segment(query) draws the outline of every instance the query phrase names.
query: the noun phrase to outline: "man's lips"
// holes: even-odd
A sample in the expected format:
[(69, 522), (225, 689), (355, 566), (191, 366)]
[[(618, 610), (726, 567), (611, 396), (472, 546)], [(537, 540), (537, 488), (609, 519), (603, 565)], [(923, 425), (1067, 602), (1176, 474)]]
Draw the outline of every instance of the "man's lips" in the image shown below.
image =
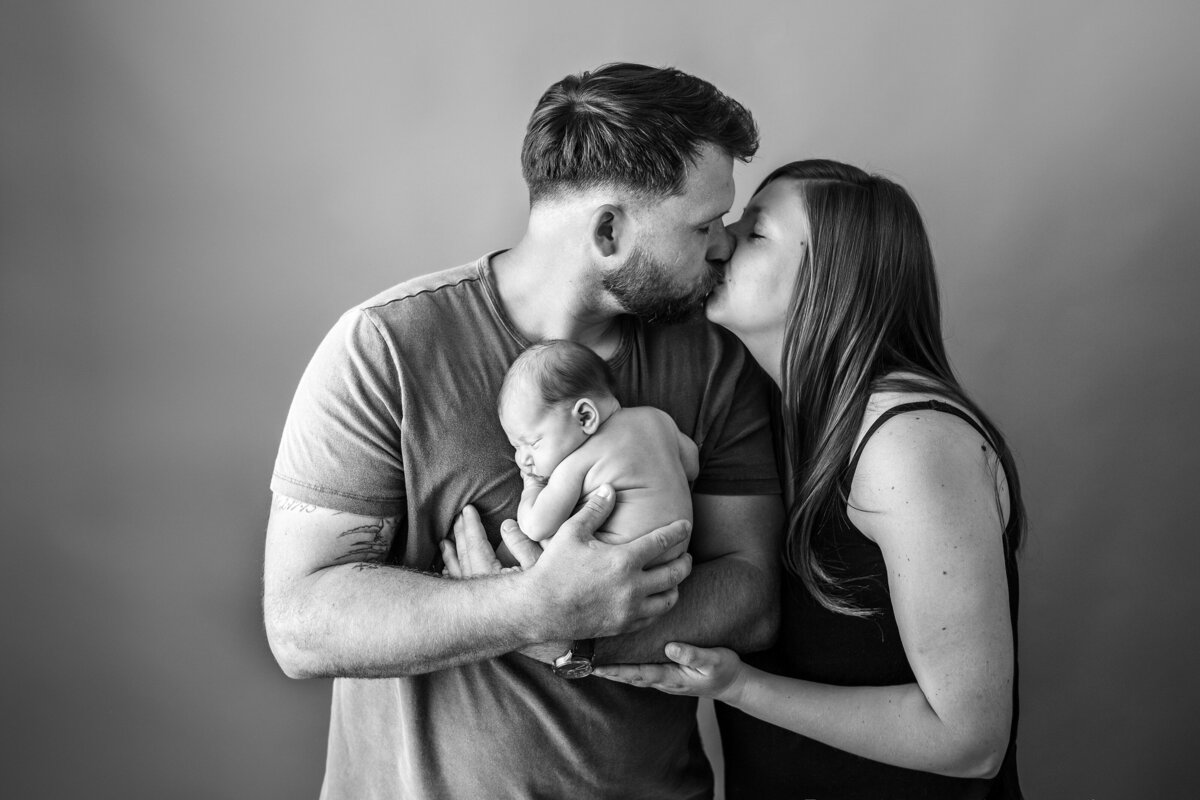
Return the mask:
[(726, 283), (728, 276), (728, 265), (726, 264), (719, 268), (713, 268), (713, 279), (706, 297), (716, 291), (718, 287), (722, 286)]

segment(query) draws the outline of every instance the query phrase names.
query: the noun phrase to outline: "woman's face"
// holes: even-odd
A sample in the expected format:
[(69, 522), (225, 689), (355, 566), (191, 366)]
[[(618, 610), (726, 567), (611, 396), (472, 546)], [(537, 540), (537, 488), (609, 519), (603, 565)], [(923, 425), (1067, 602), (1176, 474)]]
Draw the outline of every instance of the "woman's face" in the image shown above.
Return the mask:
[(794, 288), (809, 240), (809, 224), (800, 193), (799, 180), (782, 177), (769, 183), (751, 199), (740, 220), (727, 229), (736, 238), (736, 249), (725, 267), (723, 280), (707, 298), (706, 315), (708, 319), (730, 330), (744, 340), (772, 332), (782, 335)]

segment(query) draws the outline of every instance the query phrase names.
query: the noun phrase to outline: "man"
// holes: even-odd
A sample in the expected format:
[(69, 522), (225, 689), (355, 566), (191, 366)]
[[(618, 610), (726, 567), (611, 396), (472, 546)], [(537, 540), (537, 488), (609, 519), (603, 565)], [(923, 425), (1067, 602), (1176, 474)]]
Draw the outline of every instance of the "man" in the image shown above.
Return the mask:
[[(591, 648), (598, 662), (661, 661), (663, 644), (672, 639), (750, 649), (765, 647), (774, 633), (777, 546), (783, 518), (767, 421), (765, 381), (737, 341), (694, 314), (732, 248), (721, 221), (733, 201), (732, 159), (748, 159), (758, 145), (751, 115), (708, 83), (678, 71), (620, 63), (563, 79), (544, 94), (530, 120), (521, 159), (532, 202), (527, 230), (518, 245), (468, 265), (403, 283), (345, 314), (322, 343), (302, 379), (290, 412), (272, 482), (275, 499), (267, 533), (264, 609), (271, 648), (289, 676), (336, 676), (323, 797), (686, 798), (712, 795), (712, 775), (699, 745), (694, 701), (575, 675), (586, 673)], [(642, 568), (687, 537), (682, 522), (625, 545), (604, 545), (590, 535), (611, 509), (612, 497), (595, 498), (553, 537), (528, 569), (466, 580), (440, 578), (439, 544), (454, 524), (499, 542), (502, 521), (514, 517), (522, 483), (495, 411), (498, 389), (508, 366), (529, 343), (554, 337), (581, 342), (610, 362), (623, 404), (662, 407), (699, 446), (701, 469), (695, 484), (690, 554), (658, 567)], [(505, 539), (528, 550), (519, 533), (506, 526)]]

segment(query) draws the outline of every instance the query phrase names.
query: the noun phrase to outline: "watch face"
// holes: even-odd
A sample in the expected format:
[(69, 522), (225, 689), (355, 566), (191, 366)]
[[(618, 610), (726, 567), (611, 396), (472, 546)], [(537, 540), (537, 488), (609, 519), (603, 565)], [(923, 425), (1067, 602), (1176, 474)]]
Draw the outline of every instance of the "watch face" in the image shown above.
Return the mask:
[(580, 659), (572, 659), (555, 666), (555, 673), (561, 677), (568, 679), (572, 679), (581, 678), (591, 674), (593, 667), (591, 660), (579, 658)]

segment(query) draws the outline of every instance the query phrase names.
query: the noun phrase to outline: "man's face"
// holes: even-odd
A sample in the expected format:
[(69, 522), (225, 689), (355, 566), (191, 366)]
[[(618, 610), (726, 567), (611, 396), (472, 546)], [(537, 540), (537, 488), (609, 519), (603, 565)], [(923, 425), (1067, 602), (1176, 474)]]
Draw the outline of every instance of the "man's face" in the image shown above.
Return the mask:
[(656, 322), (678, 321), (697, 311), (720, 277), (720, 268), (732, 252), (731, 238), (721, 222), (734, 200), (733, 159), (718, 148), (707, 144), (701, 151), (696, 163), (689, 169), (683, 193), (637, 211), (636, 233), (623, 266), (603, 274), (603, 285), (626, 312)]

